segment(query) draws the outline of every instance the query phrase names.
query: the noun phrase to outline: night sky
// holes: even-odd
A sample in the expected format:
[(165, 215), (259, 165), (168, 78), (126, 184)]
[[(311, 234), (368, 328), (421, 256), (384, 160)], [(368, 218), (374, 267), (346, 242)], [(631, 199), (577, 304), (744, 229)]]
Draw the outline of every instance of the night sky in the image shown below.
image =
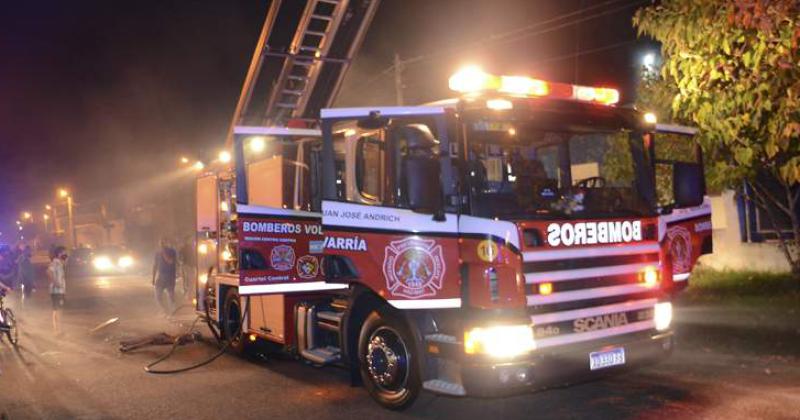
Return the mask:
[[(24, 209), (39, 210), (45, 202), (53, 202), (56, 186), (69, 186), (79, 201), (102, 197), (107, 192), (176, 168), (178, 156), (209, 154), (221, 147), (268, 4), (266, 0), (133, 0), (42, 0), (25, 2), (3, 2), (0, 11), (0, 231)], [(413, 64), (405, 73), (406, 101), (411, 104), (448, 97), (447, 77), (463, 63), (477, 63), (493, 73), (526, 74), (559, 81), (580, 83), (618, 86), (624, 90), (623, 101), (630, 101), (642, 53), (654, 50), (653, 44), (637, 39), (629, 21), (636, 7), (644, 1), (624, 0), (587, 12), (584, 16), (632, 5), (602, 17), (541, 34), (469, 47), (490, 37), (594, 5), (605, 4), (607, 0), (384, 0), (339, 98), (339, 105), (394, 104), (393, 77), (374, 77), (389, 66), (395, 51), (405, 58), (451, 51)], [(610, 46), (614, 48), (579, 55), (576, 68), (575, 51), (592, 51)]]

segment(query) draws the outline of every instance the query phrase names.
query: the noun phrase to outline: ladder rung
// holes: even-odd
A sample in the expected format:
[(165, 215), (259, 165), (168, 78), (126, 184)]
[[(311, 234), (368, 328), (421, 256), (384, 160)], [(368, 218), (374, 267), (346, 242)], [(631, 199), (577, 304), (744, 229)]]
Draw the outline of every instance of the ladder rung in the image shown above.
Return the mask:
[(279, 108), (294, 109), (296, 108), (296, 104), (292, 104), (279, 102), (274, 105)]
[(309, 67), (313, 65), (313, 61), (311, 60), (308, 61), (304, 60), (295, 60), (293, 63), (293, 65), (305, 67)]
[(337, 5), (339, 4), (339, 0), (318, 0), (318, 2), (323, 3), (325, 3)]
[(298, 96), (303, 94), (304, 92), (305, 91), (284, 89), (283, 91), (282, 89), (282, 94), (291, 95), (296, 95)]
[(303, 81), (307, 81), (310, 79), (306, 76), (302, 76), (290, 75), (286, 78), (290, 80)]
[(301, 46), (300, 45), (299, 50), (304, 51), (320, 51), (320, 48), (316, 47), (305, 46)]
[(323, 20), (329, 22), (333, 20), (334, 19), (330, 16), (327, 16), (315, 14), (313, 14), (310, 16), (312, 19), (316, 19)]
[(324, 32), (308, 30), (306, 30), (304, 34), (305, 35), (310, 35), (323, 37), (326, 36), (326, 33)]

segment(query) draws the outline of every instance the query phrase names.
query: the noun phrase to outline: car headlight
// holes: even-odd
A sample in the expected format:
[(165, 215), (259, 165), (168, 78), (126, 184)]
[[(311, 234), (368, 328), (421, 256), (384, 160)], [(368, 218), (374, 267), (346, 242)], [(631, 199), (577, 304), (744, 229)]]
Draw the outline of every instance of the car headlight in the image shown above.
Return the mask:
[(96, 269), (101, 270), (107, 270), (113, 267), (113, 264), (111, 260), (108, 256), (98, 256), (93, 259), (93, 265)]
[(127, 268), (133, 265), (134, 261), (132, 257), (130, 256), (124, 256), (118, 259), (118, 266), (122, 268)]
[(529, 325), (509, 325), (505, 326), (482, 327), (474, 328), (465, 332), (464, 341), (464, 349), (466, 354), (486, 354), (498, 358), (509, 358), (529, 352), (535, 349), (536, 345), (532, 327)]
[(661, 331), (668, 329), (670, 327), (672, 319), (672, 306), (671, 302), (660, 302), (655, 305), (654, 310), (654, 321), (656, 330)]

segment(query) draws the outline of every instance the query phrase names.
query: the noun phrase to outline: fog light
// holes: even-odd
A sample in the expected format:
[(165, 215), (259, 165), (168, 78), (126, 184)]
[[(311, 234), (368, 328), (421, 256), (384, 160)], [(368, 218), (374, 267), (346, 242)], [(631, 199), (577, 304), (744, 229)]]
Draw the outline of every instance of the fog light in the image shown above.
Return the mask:
[(659, 272), (657, 268), (653, 266), (646, 266), (641, 274), (641, 279), (645, 286), (649, 288), (652, 288), (658, 285), (659, 279)]
[(536, 348), (532, 327), (529, 325), (510, 325), (508, 326), (498, 326), (482, 328), (474, 328), (465, 332), (464, 345), (465, 353), (470, 354), (486, 354), (498, 358), (509, 358), (530, 352)]
[(549, 283), (540, 283), (538, 287), (539, 293), (541, 295), (548, 295), (552, 294), (553, 290), (553, 286), (552, 283), (548, 282)]
[(671, 302), (660, 302), (655, 305), (654, 310), (654, 321), (656, 330), (661, 331), (668, 329), (670, 327), (672, 319), (672, 306)]
[(257, 336), (255, 334), (251, 334), (249, 335), (249, 339), (251, 342), (255, 342), (257, 340)]

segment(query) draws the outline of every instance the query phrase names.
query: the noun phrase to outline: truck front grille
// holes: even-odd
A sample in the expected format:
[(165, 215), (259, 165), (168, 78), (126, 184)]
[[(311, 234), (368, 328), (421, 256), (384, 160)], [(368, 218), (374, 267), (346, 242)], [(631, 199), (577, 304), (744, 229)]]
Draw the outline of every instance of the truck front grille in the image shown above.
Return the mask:
[(537, 342), (537, 347), (544, 348), (604, 338), (610, 336), (637, 332), (654, 328), (653, 308), (661, 294), (659, 286), (651, 287), (641, 281), (642, 272), (649, 267), (659, 270), (659, 246), (656, 242), (621, 245), (574, 249), (524, 252), (524, 265), (527, 303)]

